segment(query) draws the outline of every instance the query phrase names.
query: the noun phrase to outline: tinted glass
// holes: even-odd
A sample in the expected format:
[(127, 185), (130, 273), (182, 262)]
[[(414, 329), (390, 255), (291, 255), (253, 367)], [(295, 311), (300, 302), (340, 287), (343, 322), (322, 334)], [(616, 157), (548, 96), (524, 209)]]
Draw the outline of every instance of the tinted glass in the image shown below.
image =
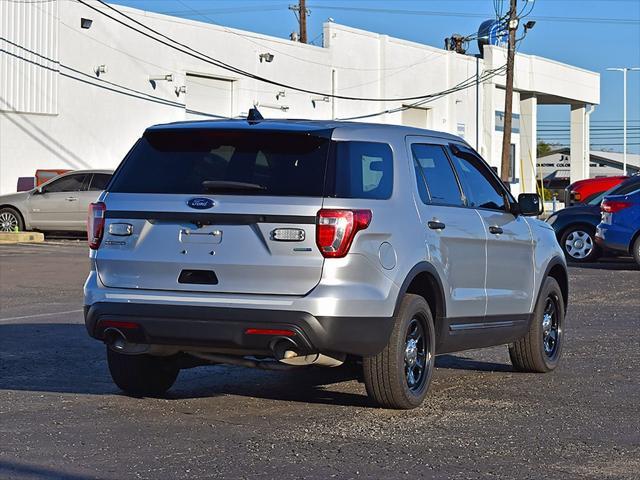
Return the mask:
[(112, 176), (108, 174), (94, 174), (90, 184), (89, 190), (94, 191), (101, 191), (105, 190), (108, 183)]
[(87, 178), (87, 174), (76, 174), (74, 175), (69, 175), (59, 179), (53, 181), (49, 184), (44, 187), (44, 191), (49, 193), (64, 192), (68, 192), (79, 191), (83, 190), (83, 184)]
[(148, 131), (128, 155), (109, 189), (112, 192), (186, 194), (199, 194), (212, 192), (202, 182), (238, 182), (252, 184), (261, 188), (245, 190), (235, 190), (228, 192), (237, 195), (318, 196), (322, 196), (329, 146), (328, 138), (301, 133), (191, 130)]
[(503, 191), (494, 184), (498, 182), (490, 171), (488, 167), (484, 165), (480, 159), (469, 153), (459, 155), (453, 154), (453, 160), (464, 190), (467, 201), (467, 205), (474, 208), (497, 209), (505, 209), (505, 199), (503, 195)]
[(421, 144), (413, 144), (412, 148), (420, 198), (426, 203), (430, 203), (459, 206), (463, 205), (460, 189), (453, 170), (442, 146)]
[(393, 184), (393, 165), (392, 152), (390, 146), (382, 143), (358, 142), (336, 142), (335, 169), (335, 196), (341, 198), (387, 199), (391, 196)]
[(634, 192), (640, 188), (640, 178), (632, 178), (634, 179), (627, 180), (621, 185), (618, 186), (613, 189), (614, 191), (610, 194), (621, 195), (628, 194)]

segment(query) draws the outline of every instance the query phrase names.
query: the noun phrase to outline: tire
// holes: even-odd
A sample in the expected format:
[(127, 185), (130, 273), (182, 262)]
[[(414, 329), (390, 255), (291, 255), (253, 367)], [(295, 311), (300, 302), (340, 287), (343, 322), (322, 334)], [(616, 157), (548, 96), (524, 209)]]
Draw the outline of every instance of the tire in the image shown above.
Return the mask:
[(19, 231), (24, 231), (24, 223), (20, 214), (16, 209), (9, 207), (5, 207), (0, 210), (0, 232), (11, 232), (15, 231), (16, 226)]
[(107, 357), (110, 374), (115, 384), (126, 393), (135, 396), (161, 396), (174, 384), (179, 372), (179, 368), (175, 360), (170, 357), (160, 357), (148, 355), (128, 355), (117, 353), (107, 346)]
[(595, 242), (595, 230), (593, 226), (587, 225), (572, 225), (566, 229), (561, 237), (560, 242), (561, 247), (568, 261), (580, 263), (586, 263), (596, 261), (601, 255), (601, 251)]
[(364, 383), (369, 397), (379, 406), (397, 409), (409, 409), (419, 407), (426, 396), (434, 368), (435, 354), (435, 332), (432, 314), (424, 298), (418, 295), (406, 294), (403, 298), (394, 322), (394, 326), (387, 346), (376, 356), (363, 358)]
[(632, 250), (633, 256), (635, 260), (635, 261), (640, 267), (640, 234), (636, 239), (633, 245)]
[(564, 340), (564, 328), (565, 312), (562, 292), (556, 280), (551, 277), (547, 277), (543, 284), (534, 312), (529, 331), (525, 336), (513, 344), (509, 346), (509, 353), (513, 367), (516, 371), (544, 373), (554, 370), (558, 366), (561, 356)]

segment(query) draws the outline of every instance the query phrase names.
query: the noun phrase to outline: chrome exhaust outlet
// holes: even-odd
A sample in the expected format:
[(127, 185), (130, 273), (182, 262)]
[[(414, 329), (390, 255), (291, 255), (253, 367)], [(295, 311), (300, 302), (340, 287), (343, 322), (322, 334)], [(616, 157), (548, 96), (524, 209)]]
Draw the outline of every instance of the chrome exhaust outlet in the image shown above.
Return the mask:
[(303, 355), (300, 354), (300, 350), (297, 344), (291, 338), (284, 337), (274, 340), (271, 347), (274, 356), (280, 363), (292, 366), (306, 366), (313, 365), (329, 367), (336, 367), (342, 365), (346, 358), (346, 354), (338, 354), (331, 356), (319, 353)]
[(119, 329), (114, 327), (107, 327), (103, 333), (103, 341), (107, 346), (116, 352), (124, 354), (141, 354), (145, 353), (149, 350), (150, 346), (146, 344), (133, 343), (128, 341), (125, 334)]
[(111, 327), (106, 329), (103, 334), (104, 336), (104, 343), (108, 346), (114, 350), (119, 352), (123, 352), (126, 348), (127, 343), (125, 335), (120, 330), (116, 328)]

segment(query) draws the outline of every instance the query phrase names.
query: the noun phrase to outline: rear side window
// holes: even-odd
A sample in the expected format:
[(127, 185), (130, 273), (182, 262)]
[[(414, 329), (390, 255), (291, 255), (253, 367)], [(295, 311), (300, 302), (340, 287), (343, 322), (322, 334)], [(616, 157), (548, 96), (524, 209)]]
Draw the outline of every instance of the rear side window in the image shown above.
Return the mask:
[(90, 191), (104, 191), (111, 178), (111, 175), (107, 174), (94, 174), (89, 188)]
[[(334, 173), (328, 177), (327, 194), (339, 198), (387, 199), (391, 196), (393, 185), (393, 158), (391, 149), (388, 144), (371, 142), (346, 141), (335, 143)], [(335, 186), (331, 195), (331, 183)], [(330, 180), (335, 175), (335, 181)]]
[[(303, 133), (279, 132), (249, 132), (245, 131), (177, 129), (147, 132), (129, 154), (109, 188), (110, 192), (129, 193), (196, 194), (221, 193), (225, 184), (230, 189), (223, 192), (238, 195), (311, 196), (322, 196), (330, 142), (329, 138)], [(256, 187), (247, 189), (237, 188), (239, 183)]]
[(418, 189), (420, 196), (424, 203), (428, 203), (444, 205), (460, 206), (464, 205), (458, 182), (450, 162), (443, 148), (437, 145), (417, 144), (413, 144), (412, 149), (418, 185)]

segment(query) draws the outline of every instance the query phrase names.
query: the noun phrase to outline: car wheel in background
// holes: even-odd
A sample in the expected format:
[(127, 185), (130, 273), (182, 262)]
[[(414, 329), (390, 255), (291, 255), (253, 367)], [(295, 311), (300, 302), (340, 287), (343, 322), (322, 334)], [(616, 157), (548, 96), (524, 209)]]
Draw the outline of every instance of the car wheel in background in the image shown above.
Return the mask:
[(24, 224), (21, 216), (18, 211), (10, 207), (6, 207), (1, 209), (0, 210), (0, 232), (12, 232), (17, 230), (22, 232), (24, 229)]
[(107, 346), (107, 357), (110, 373), (115, 384), (126, 393), (136, 396), (158, 396), (163, 394), (174, 384), (180, 369), (174, 358), (170, 357), (162, 357), (147, 355), (127, 355), (116, 352), (111, 348)]
[(579, 262), (593, 262), (602, 254), (595, 242), (595, 232), (593, 227), (585, 225), (575, 225), (567, 228), (560, 239), (560, 244), (568, 261)]
[(509, 346), (509, 353), (513, 367), (516, 371), (544, 373), (556, 368), (560, 359), (563, 345), (565, 312), (563, 296), (559, 285), (553, 277), (547, 277), (543, 284), (534, 312), (529, 331), (526, 336)]
[(632, 252), (635, 260), (638, 265), (640, 266), (640, 236), (638, 236), (635, 241), (633, 245), (633, 250)]
[(376, 356), (363, 358), (364, 381), (369, 397), (382, 407), (408, 409), (418, 407), (425, 398), (430, 383), (435, 361), (435, 333), (432, 314), (426, 301), (418, 295), (406, 294), (402, 300), (389, 341), (385, 349)]

